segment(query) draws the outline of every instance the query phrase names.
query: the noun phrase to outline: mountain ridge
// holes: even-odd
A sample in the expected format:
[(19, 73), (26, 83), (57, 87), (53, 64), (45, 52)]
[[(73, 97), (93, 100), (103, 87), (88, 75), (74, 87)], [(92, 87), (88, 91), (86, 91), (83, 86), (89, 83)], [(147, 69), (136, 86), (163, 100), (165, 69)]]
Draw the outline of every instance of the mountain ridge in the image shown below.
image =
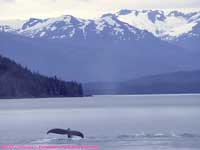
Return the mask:
[[(149, 75), (169, 72), (181, 70), (194, 70), (200, 68), (199, 61), (200, 53), (198, 49), (199, 44), (198, 39), (189, 41), (188, 39), (183, 38), (182, 44), (178, 41), (169, 42), (157, 37), (148, 31), (139, 29), (125, 22), (119, 20), (115, 14), (105, 14), (94, 20), (87, 20), (74, 17), (69, 15), (65, 15), (56, 18), (42, 19), (32, 18), (21, 24), (21, 29), (23, 26), (23, 30), (17, 30), (18, 33), (6, 31), (0, 32), (0, 50), (3, 55), (18, 61), (18, 62), (27, 66), (32, 69), (37, 70), (46, 75), (58, 74), (62, 78), (67, 80), (92, 81), (121, 81), (145, 75)], [(131, 11), (120, 12), (126, 15)], [(69, 72), (64, 68), (70, 68)]]
[[(84, 28), (88, 26), (91, 22), (98, 22), (98, 20), (102, 19), (108, 15), (113, 17), (114, 16), (119, 20), (117, 21), (122, 21), (132, 26), (142, 30), (146, 30), (151, 33), (155, 35), (157, 37), (167, 40), (175, 39), (180, 36), (191, 31), (194, 26), (200, 22), (200, 10), (189, 11), (171, 10), (172, 11), (166, 10), (133, 10), (123, 9), (115, 13), (105, 14), (95, 19), (85, 19), (77, 18), (73, 16), (69, 15), (63, 15), (59, 17), (49, 18), (45, 19), (33, 18), (29, 18), (31, 19), (25, 21), (21, 21), (21, 26), (19, 20), (17, 20), (17, 25), (14, 25), (10, 22), (2, 24), (0, 20), (1, 27), (2, 26), (8, 27), (10, 28), (19, 34), (27, 33), (26, 32), (31, 30), (35, 30), (36, 27), (32, 29), (30, 28), (32, 27), (41, 25), (41, 27), (38, 27), (40, 31), (44, 27), (50, 25), (48, 24), (55, 24), (56, 21), (59, 25), (63, 24), (63, 26), (67, 28), (68, 25), (73, 25), (80, 24), (81, 26), (80, 27)], [(56, 30), (54, 25), (53, 25), (51, 29)], [(100, 26), (102, 22), (99, 22), (101, 23), (96, 26)], [(16, 26), (16, 28), (15, 29), (12, 27)], [(181, 27), (182, 31), (180, 29)]]
[[(199, 51), (196, 47), (200, 46), (197, 41), (200, 37), (200, 9), (198, 10), (194, 9), (189, 11), (186, 9), (185, 11), (173, 9), (169, 10), (158, 9), (148, 10), (133, 10), (123, 9), (115, 13), (108, 13), (94, 19), (84, 19), (75, 17), (71, 15), (63, 15), (58, 17), (43, 19), (35, 18), (31, 18), (27, 20), (22, 20), (11, 21), (0, 21), (0, 31), (12, 33), (33, 38), (39, 38), (58, 39), (62, 40), (64, 39), (71, 40), (76, 39), (83, 40), (87, 39), (105, 37), (114, 38), (118, 40), (131, 40), (130, 36), (135, 36), (135, 38), (141, 38), (146, 35), (142, 34), (151, 34), (157, 38), (170, 43), (187, 49), (193, 51)], [(195, 46), (194, 48), (193, 43)]]
[(150, 76), (146, 76), (126, 81), (122, 82), (101, 82), (87, 83), (83, 84), (84, 93), (88, 95), (100, 95), (109, 94), (107, 95), (116, 94), (147, 94), (173, 94), (196, 93), (200, 93), (200, 70), (194, 70), (190, 71), (182, 71), (167, 73), (159, 74)]

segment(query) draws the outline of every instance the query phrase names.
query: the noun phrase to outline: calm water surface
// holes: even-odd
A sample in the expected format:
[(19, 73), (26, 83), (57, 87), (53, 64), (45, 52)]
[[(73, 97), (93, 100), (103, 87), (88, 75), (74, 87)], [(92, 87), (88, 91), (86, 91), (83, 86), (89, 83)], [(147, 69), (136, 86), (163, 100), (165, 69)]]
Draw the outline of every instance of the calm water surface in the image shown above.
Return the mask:
[[(68, 144), (77, 145), (98, 145), (100, 150), (169, 150), (200, 150), (200, 95), (194, 95), (156, 95), (134, 96), (97, 96), (82, 98), (64, 98), (42, 99), (26, 99), (4, 100), (0, 100), (0, 144), (42, 145), (64, 145)], [(76, 138), (69, 141), (66, 136), (54, 135), (46, 135), (47, 131), (52, 128), (69, 128), (79, 130), (85, 134), (86, 138), (82, 140)]]

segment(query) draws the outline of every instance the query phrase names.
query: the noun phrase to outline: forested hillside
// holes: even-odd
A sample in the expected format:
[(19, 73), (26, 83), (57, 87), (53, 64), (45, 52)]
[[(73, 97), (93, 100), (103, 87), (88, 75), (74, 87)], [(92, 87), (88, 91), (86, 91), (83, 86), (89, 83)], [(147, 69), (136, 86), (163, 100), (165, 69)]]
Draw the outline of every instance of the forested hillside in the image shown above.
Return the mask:
[(32, 72), (26, 68), (9, 59), (2, 56), (0, 56), (0, 98), (11, 98), (42, 97), (74, 97), (81, 96), (83, 95), (82, 90), (82, 85), (74, 81), (68, 82), (59, 79), (55, 76), (56, 77), (47, 77), (35, 72)]

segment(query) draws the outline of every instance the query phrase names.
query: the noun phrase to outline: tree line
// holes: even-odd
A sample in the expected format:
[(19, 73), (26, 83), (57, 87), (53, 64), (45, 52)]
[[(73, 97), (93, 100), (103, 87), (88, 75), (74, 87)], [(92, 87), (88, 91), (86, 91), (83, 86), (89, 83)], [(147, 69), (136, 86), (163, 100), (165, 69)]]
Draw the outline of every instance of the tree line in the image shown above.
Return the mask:
[(44, 97), (76, 97), (83, 96), (83, 92), (81, 84), (75, 81), (66, 81), (62, 80), (55, 76), (53, 77), (47, 77), (38, 73), (39, 72), (34, 72), (30, 71), (27, 67), (24, 67), (14, 61), (0, 55), (0, 98), (28, 98), (35, 97), (33, 98)]

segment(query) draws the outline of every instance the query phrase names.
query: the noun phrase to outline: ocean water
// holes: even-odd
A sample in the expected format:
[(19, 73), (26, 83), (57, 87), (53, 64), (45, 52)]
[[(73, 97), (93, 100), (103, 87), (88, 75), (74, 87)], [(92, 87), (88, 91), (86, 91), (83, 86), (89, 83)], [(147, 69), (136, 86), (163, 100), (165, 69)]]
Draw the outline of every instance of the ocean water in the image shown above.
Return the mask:
[[(134, 96), (130, 95), (116, 96), (109, 95), (105, 96), (97, 96), (81, 98), (68, 98), (34, 99), (26, 99), (0, 100), (0, 145), (30, 145), (34, 146), (43, 145), (73, 145), (98, 146), (100, 150), (178, 150), (200, 150), (200, 95), (191, 94), (189, 95), (143, 95)], [(85, 137), (84, 139), (74, 138), (68, 140), (66, 135), (45, 134), (51, 128), (70, 128), (74, 130), (78, 130), (84, 133)]]

